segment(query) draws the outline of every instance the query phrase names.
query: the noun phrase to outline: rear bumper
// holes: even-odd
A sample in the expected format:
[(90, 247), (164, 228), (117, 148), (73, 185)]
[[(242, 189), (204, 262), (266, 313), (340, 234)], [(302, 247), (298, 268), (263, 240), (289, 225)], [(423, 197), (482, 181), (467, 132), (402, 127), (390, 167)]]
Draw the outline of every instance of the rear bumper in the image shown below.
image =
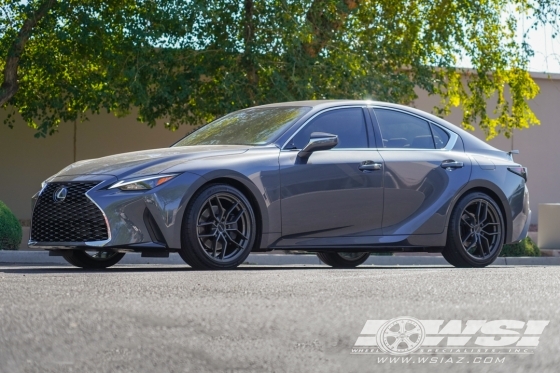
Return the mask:
[(532, 212), (529, 206), (529, 194), (526, 184), (524, 188), (523, 198), (523, 202), (521, 211), (514, 217), (512, 224), (513, 230), (511, 238), (513, 241), (505, 243), (515, 243), (521, 241), (527, 237), (531, 221)]

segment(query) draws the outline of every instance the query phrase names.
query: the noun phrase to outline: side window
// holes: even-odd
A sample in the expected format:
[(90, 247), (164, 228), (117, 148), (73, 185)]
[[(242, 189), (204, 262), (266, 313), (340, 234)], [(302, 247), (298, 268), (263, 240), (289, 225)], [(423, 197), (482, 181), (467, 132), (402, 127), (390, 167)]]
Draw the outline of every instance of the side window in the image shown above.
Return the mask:
[(431, 124), (432, 131), (434, 138), (435, 145), (436, 149), (440, 149), (445, 147), (447, 144), (449, 140), (449, 134), (439, 127), (433, 124)]
[(319, 115), (309, 123), (301, 130), (297, 134), (292, 140), (292, 144), (298, 149), (302, 149), (309, 141), (311, 133), (316, 132), (322, 132), (334, 134), (338, 136), (338, 144), (335, 148), (367, 148), (368, 146), (366, 127), (362, 108), (348, 108), (344, 109), (335, 109)]
[(435, 147), (429, 123), (417, 117), (397, 111), (382, 109), (374, 109), (379, 126), (383, 143), (383, 147), (388, 148), (430, 149), (434, 149)]

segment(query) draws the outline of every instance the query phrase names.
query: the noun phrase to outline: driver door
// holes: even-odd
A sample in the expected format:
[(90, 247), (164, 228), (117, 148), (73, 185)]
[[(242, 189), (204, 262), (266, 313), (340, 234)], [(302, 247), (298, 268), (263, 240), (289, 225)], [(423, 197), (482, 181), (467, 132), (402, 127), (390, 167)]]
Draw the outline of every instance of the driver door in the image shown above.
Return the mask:
[[(284, 245), (300, 246), (356, 244), (355, 236), (380, 235), (383, 212), (383, 170), (382, 159), (377, 150), (368, 147), (373, 134), (369, 132), (363, 107), (345, 107), (322, 112), (312, 119), (298, 132), (279, 155), (281, 186), (282, 232)], [(338, 135), (338, 145), (332, 149), (313, 152), (307, 160), (297, 157), (298, 153), (309, 141), (312, 132), (323, 132)], [(364, 167), (373, 164), (381, 168)]]

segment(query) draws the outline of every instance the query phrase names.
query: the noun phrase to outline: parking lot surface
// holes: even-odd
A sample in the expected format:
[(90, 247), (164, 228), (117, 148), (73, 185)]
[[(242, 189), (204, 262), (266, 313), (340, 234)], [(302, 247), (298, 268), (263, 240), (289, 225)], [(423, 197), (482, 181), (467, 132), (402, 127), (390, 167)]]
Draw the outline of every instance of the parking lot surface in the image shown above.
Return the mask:
[[(560, 267), (495, 267), (474, 270), (445, 267), (389, 267), (369, 266), (348, 270), (335, 270), (320, 266), (243, 266), (234, 271), (194, 271), (185, 266), (145, 265), (119, 265), (104, 271), (85, 271), (67, 266), (0, 266), (0, 372), (355, 372), (434, 372), (446, 371), (475, 372), (558, 372), (560, 364)], [(476, 362), (474, 356), (449, 354), (429, 355), (438, 359), (434, 362), (411, 362), (379, 360), (390, 355), (352, 353), (352, 349), (367, 320), (387, 320), (406, 315), (421, 320), (511, 320), (550, 320), (532, 354), (511, 354), (496, 359), (496, 355), (480, 355), (484, 360)]]

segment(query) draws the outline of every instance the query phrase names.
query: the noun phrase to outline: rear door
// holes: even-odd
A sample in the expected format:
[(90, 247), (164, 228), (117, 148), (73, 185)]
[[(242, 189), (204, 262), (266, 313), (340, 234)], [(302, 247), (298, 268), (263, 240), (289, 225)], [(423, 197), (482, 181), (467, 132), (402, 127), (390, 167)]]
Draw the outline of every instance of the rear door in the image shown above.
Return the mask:
[(384, 211), (382, 221), (383, 235), (435, 234), (444, 232), (449, 204), (458, 191), (469, 181), (471, 169), (471, 161), (463, 150), (454, 150), (454, 146), (458, 138), (456, 134), (421, 117), (397, 109), (377, 107), (373, 109), (375, 130), (378, 140), (377, 145), (384, 164), (383, 182), (384, 186)]

